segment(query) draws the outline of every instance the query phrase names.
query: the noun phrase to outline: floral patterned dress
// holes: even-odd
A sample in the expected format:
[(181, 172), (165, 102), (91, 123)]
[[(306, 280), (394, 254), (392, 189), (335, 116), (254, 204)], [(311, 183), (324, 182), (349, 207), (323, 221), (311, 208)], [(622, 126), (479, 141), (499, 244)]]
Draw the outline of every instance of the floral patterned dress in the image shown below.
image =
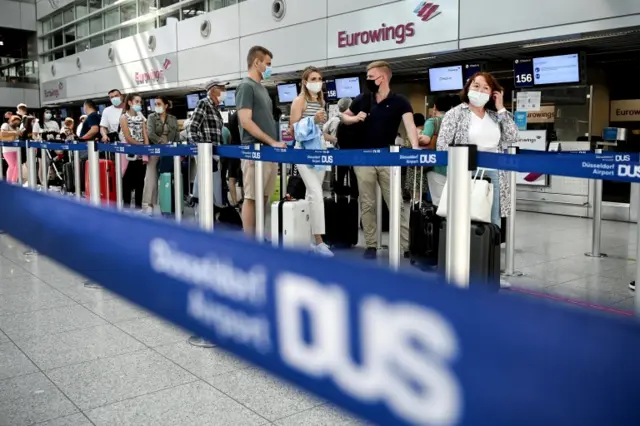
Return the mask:
[[(469, 129), (473, 112), (469, 108), (468, 104), (464, 103), (448, 111), (445, 116), (439, 132), (436, 149), (439, 150), (447, 150), (450, 144), (456, 144), (469, 145)], [(498, 146), (498, 151), (503, 152), (509, 145), (517, 140), (518, 136), (518, 129), (510, 112), (506, 111), (499, 113), (489, 110), (485, 110), (489, 117), (499, 125), (501, 135)], [(509, 217), (511, 210), (511, 205), (509, 196), (510, 184), (507, 173), (502, 170), (498, 171), (499, 176), (500, 196), (500, 213), (501, 217)]]

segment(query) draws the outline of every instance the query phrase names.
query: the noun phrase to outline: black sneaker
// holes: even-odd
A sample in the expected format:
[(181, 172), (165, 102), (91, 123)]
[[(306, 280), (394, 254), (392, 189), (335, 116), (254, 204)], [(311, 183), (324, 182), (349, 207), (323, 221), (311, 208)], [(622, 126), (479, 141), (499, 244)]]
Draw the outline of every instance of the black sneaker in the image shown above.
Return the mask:
[(377, 249), (373, 247), (369, 247), (365, 249), (364, 256), (365, 259), (376, 259), (377, 257)]
[(636, 289), (636, 281), (634, 280), (635, 281), (631, 281), (629, 285), (629, 289), (633, 291), (637, 290)]
[(409, 251), (405, 251), (403, 255), (405, 259), (410, 259), (411, 257), (411, 253)]

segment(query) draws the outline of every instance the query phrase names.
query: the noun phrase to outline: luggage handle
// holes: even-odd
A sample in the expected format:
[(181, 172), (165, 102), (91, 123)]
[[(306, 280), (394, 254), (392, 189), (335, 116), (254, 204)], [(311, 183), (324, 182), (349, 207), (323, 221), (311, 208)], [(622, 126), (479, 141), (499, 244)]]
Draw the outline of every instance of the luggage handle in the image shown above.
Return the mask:
[(420, 169), (420, 186), (419, 197), (418, 208), (421, 208), (422, 204), (423, 186), (423, 167), (414, 166), (414, 173), (413, 180), (414, 180), (413, 184), (412, 199), (411, 208), (415, 210), (415, 200), (416, 184), (417, 184), (416, 180), (418, 172), (418, 169)]

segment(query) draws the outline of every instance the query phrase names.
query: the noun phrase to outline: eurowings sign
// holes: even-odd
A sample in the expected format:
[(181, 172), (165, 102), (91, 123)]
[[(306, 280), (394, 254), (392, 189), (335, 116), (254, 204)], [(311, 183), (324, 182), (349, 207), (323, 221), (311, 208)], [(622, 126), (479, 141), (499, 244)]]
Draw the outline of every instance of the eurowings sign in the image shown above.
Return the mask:
[(408, 0), (388, 4), (330, 17), (328, 22), (329, 46), (329, 57), (335, 57), (431, 44), (457, 40), (458, 24), (458, 2), (453, 0), (442, 0), (435, 2)]

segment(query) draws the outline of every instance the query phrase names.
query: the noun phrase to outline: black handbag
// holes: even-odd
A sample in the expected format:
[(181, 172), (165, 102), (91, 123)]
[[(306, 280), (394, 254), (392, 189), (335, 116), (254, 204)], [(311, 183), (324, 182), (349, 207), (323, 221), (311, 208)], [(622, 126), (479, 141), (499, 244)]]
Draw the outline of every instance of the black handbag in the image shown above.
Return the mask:
[(291, 173), (288, 180), (286, 191), (286, 195), (292, 199), (299, 200), (305, 199), (306, 195), (306, 186), (301, 178), (298, 173), (297, 169), (297, 165), (293, 165)]

